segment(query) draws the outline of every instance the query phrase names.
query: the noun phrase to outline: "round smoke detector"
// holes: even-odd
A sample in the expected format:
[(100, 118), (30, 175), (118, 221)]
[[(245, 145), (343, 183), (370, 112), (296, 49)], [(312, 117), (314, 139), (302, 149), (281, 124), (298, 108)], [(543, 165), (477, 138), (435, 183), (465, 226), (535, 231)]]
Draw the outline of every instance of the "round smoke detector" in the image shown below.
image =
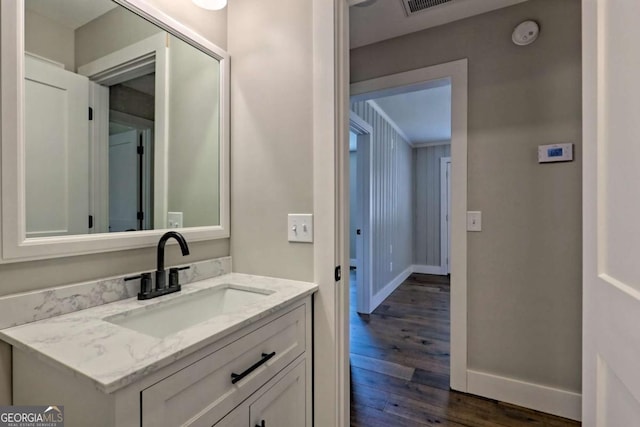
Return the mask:
[(512, 40), (516, 45), (523, 46), (528, 45), (532, 43), (538, 38), (539, 32), (539, 26), (534, 20), (528, 20), (521, 23), (517, 26), (515, 28), (512, 35)]

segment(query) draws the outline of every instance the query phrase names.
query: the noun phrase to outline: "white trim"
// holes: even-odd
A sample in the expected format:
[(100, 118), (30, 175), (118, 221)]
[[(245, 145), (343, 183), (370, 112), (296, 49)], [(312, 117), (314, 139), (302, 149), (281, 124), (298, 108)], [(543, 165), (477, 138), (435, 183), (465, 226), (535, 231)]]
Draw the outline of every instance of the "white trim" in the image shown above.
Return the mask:
[(150, 120), (130, 114), (118, 111), (113, 110), (109, 110), (109, 117), (110, 121), (129, 126), (137, 128), (138, 130), (143, 129), (148, 129), (153, 128), (154, 121)]
[(315, 236), (313, 248), (313, 258), (314, 282), (318, 284), (319, 290), (314, 296), (314, 355), (313, 408), (314, 426), (349, 427), (349, 404), (350, 388), (349, 365), (349, 302), (348, 275), (343, 274), (341, 281), (335, 281), (334, 270), (337, 265), (346, 265), (349, 259), (348, 234), (348, 197), (349, 175), (344, 173), (348, 170), (349, 122), (349, 85), (348, 9), (345, 0), (312, 0), (312, 14), (313, 74), (308, 78), (313, 87), (313, 121), (312, 125), (313, 151), (313, 195)]
[[(467, 201), (467, 117), (468, 87), (467, 81), (468, 65), (467, 58), (451, 62), (400, 73), (351, 84), (350, 88), (352, 99), (359, 101), (441, 85), (446, 82), (451, 82), (452, 120), (451, 156), (452, 160), (451, 184), (452, 190), (451, 223), (452, 227), (451, 240), (451, 379), (450, 388), (461, 391), (467, 391), (467, 243), (466, 221)], [(340, 230), (333, 230), (340, 235)]]
[(373, 134), (373, 129), (371, 125), (354, 112), (350, 110), (349, 113), (349, 124), (350, 128), (356, 130), (358, 134)]
[(391, 118), (374, 100), (367, 100), (366, 103), (370, 105), (393, 129), (411, 146), (413, 146), (412, 142), (404, 132)]
[(422, 74), (422, 70), (439, 66), (439, 65), (434, 66), (391, 75), (364, 81), (354, 83), (350, 85), (351, 102), (356, 102), (402, 94), (445, 86), (451, 83), (450, 77), (443, 74), (441, 77), (431, 80), (420, 80)]
[(468, 370), (468, 393), (480, 395), (508, 403), (571, 419), (581, 421), (581, 394), (528, 382), (472, 370)]
[(412, 274), (412, 267), (414, 266), (410, 266), (400, 273), (390, 282), (386, 285), (379, 291), (372, 295), (370, 309), (369, 313), (373, 312), (376, 308)]
[(441, 141), (434, 141), (418, 143), (413, 144), (413, 147), (416, 148), (435, 147), (436, 146), (450, 145), (451, 144), (451, 140), (443, 140)]
[(450, 183), (450, 176), (447, 180), (447, 164), (451, 164), (451, 157), (442, 157), (440, 160), (440, 222), (440, 264), (442, 274), (450, 274), (450, 258), (448, 263), (447, 261), (450, 255), (449, 249), (450, 245), (450, 234), (449, 223), (446, 217), (449, 212), (449, 201), (451, 188)]
[(413, 273), (423, 274), (438, 275), (445, 275), (448, 274), (444, 272), (442, 266), (434, 265), (423, 265), (417, 264), (419, 265), (414, 264), (411, 267)]
[[(168, 198), (169, 102), (169, 75), (168, 34), (161, 32), (88, 63), (78, 67), (78, 74), (86, 76), (92, 81), (108, 87), (151, 72), (155, 72), (154, 105), (155, 119), (152, 123), (153, 135), (153, 168), (154, 172), (153, 199), (154, 228), (167, 228)], [(109, 121), (109, 113), (104, 114), (100, 109), (102, 106), (95, 106), (97, 121), (106, 117)], [(108, 161), (108, 157), (103, 160)]]
[(66, 69), (64, 64), (45, 57), (34, 53), (29, 52), (25, 50), (25, 55), (26, 55), (32, 58), (48, 64), (51, 65), (55, 66), (59, 68)]
[(357, 282), (357, 311), (361, 313), (371, 313), (373, 267), (372, 263), (373, 245), (371, 237), (372, 211), (372, 183), (371, 176), (372, 166), (371, 145), (373, 138), (373, 127), (351, 110), (349, 125), (354, 132), (358, 133), (356, 154), (358, 167), (357, 171), (357, 186), (360, 190), (357, 195), (358, 216), (357, 221), (362, 231), (361, 237), (357, 240), (357, 258), (356, 263), (359, 274)]
[[(0, 1), (0, 23), (1, 39), (0, 54), (2, 106), (1, 119), (1, 129), (2, 219), (2, 256), (0, 263), (6, 263), (156, 246), (159, 237), (166, 231), (162, 229), (124, 233), (112, 233), (36, 238), (26, 238), (24, 180), (24, 0)], [(229, 237), (229, 71), (229, 57), (227, 53), (197, 33), (142, 0), (115, 0), (120, 4), (134, 11), (153, 23), (169, 31), (188, 43), (197, 47), (220, 61), (220, 89), (221, 97), (220, 120), (220, 226), (184, 228), (180, 231), (188, 241), (202, 241)]]

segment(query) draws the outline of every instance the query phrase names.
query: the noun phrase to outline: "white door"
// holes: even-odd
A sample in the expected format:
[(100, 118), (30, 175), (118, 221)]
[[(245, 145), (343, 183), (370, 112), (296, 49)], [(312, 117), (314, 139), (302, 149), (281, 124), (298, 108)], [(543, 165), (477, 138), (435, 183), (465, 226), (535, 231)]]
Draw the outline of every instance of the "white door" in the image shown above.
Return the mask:
[(584, 279), (583, 298), (583, 426), (640, 426), (640, 222), (637, 215), (640, 210), (640, 64), (640, 27), (637, 23), (640, 12), (640, 2), (636, 0), (583, 0), (583, 145), (584, 149), (583, 186), (583, 241), (584, 247), (583, 270)]
[(129, 131), (109, 136), (109, 232), (118, 232), (132, 230), (138, 230), (139, 222), (138, 218), (139, 196), (139, 170), (138, 143), (138, 130)]
[(26, 225), (27, 237), (42, 237), (88, 233), (89, 197), (89, 156), (88, 79), (41, 60), (25, 56), (25, 157)]

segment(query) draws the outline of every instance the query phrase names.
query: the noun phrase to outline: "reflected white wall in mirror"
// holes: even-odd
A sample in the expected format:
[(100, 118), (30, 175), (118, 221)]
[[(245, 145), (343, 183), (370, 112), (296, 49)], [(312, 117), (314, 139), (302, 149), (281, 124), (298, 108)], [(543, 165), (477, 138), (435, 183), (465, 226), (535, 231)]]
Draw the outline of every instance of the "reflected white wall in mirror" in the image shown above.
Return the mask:
[(154, 246), (165, 229), (180, 227), (183, 235), (191, 241), (229, 238), (229, 56), (224, 50), (143, 0), (16, 0), (0, 2), (2, 114), (1, 169), (1, 210), (2, 238), (0, 263)]

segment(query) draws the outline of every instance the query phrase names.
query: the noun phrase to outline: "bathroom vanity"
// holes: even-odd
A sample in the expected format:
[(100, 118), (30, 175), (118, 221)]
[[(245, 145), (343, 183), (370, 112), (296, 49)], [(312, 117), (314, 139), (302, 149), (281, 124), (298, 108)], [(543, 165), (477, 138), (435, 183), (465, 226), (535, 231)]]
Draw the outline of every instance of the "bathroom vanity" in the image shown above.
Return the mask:
[(14, 404), (64, 405), (66, 426), (77, 426), (311, 426), (311, 295), (318, 287), (309, 283), (232, 273), (188, 284), (181, 292), (146, 301), (131, 298), (3, 330), (0, 337), (13, 345)]
[[(2, 194), (0, 201), (0, 264), (25, 263), (58, 258), (77, 275), (30, 273), (41, 276), (37, 285), (16, 281), (13, 290), (0, 298), (0, 340), (11, 345), (12, 361), (0, 360), (3, 368), (12, 363), (13, 405), (63, 405), (66, 426), (312, 426), (312, 295), (319, 287), (311, 283), (232, 273), (230, 254), (230, 54), (147, 0), (82, 0), (89, 12), (75, 27), (69, 44), (54, 47), (74, 53), (69, 64), (35, 41), (58, 40), (49, 33), (58, 17), (74, 17), (78, 11), (69, 1), (0, 1), (1, 44), (0, 81), (2, 96), (0, 175)], [(144, 284), (151, 274), (146, 255), (172, 230), (179, 230), (187, 242), (198, 242), (188, 271), (172, 262), (166, 279), (161, 261), (157, 269), (167, 286), (156, 277), (153, 290)], [(68, 276), (83, 280), (98, 278), (106, 271), (120, 276), (69, 285)], [(200, 261), (209, 254), (214, 240), (220, 241), (213, 252), (223, 259)], [(51, 263), (45, 268), (59, 273), (57, 263)], [(133, 94), (141, 101), (125, 102)]]

